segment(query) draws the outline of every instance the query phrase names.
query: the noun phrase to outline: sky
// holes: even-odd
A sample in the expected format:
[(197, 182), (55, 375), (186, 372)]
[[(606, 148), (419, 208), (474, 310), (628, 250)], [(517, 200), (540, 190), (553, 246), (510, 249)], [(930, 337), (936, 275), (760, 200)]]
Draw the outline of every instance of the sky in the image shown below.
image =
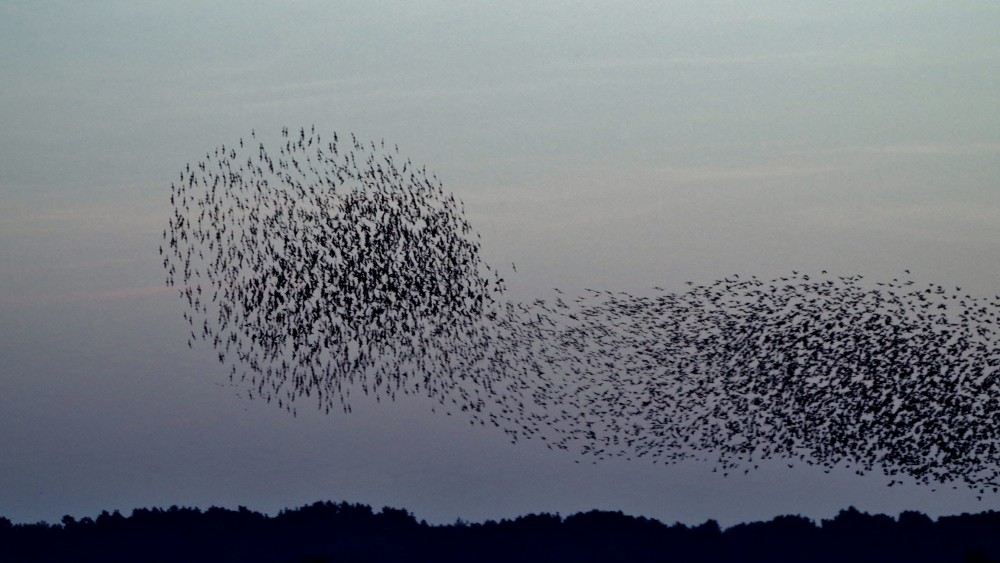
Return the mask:
[(533, 440), (511, 444), (500, 430), (431, 411), (427, 400), (359, 401), (350, 415), (299, 410), (297, 417), (241, 393), (207, 346), (188, 348), (182, 302), (167, 285), (157, 248), (171, 212), (170, 183), (186, 164), (255, 130), (276, 135), (284, 125), (398, 143), (401, 153), (431, 170), (466, 204), (466, 216), (482, 236), (484, 259), (506, 273), (509, 298), (526, 300), (589, 287), (642, 294), (657, 285), (673, 291), (735, 273), (776, 276), (798, 269), (888, 279), (909, 268), (916, 280), (959, 286), (976, 296), (1000, 293), (1000, 5), (987, 1), (863, 1), (469, 2), (11, 2), (0, 4), (0, 452), (0, 515), (24, 523), (148, 506), (242, 506), (269, 512), (326, 499), (404, 508), (433, 523), (508, 518), (532, 512), (570, 513), (598, 508), (696, 525), (712, 517), (725, 525), (790, 513), (825, 519), (850, 505), (873, 513), (918, 510), (937, 515), (998, 508), (1000, 494), (977, 501), (973, 491), (906, 483), (889, 489), (886, 477), (772, 462), (752, 473), (724, 478), (709, 464), (583, 459)]

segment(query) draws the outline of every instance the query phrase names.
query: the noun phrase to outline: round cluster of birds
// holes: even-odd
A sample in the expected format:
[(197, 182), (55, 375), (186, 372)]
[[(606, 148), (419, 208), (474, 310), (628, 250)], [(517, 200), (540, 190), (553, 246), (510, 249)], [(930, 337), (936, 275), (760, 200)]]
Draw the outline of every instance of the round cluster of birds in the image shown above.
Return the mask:
[(363, 144), (356, 137), (323, 139), (313, 131), (292, 134), (285, 128), (277, 151), (269, 151), (252, 130), (250, 140), (215, 149), (194, 165), (188, 165), (171, 188), (174, 212), (163, 235), (165, 243), (160, 250), (170, 286), (176, 286), (190, 308), (184, 315), (191, 327), (191, 340), (211, 341), (222, 363), (231, 362), (231, 377), (247, 384), (248, 392), (291, 409), (296, 398), (315, 396), (322, 408), (350, 407), (347, 398), (354, 387), (381, 395), (433, 386), (435, 381), (418, 379), (433, 342), (461, 338), (472, 328), (468, 320), (480, 316), (503, 289), (503, 280), (479, 258), (479, 245), (454, 196), (443, 191), (439, 181), (407, 160), (402, 162), (380, 142)]
[(479, 237), (465, 218), (463, 205), (432, 175), (383, 143), (284, 128), (276, 151), (251, 132), (248, 139), (207, 152), (203, 161), (187, 165), (171, 189), (173, 211), (160, 249), (168, 281), (186, 302), (191, 341), (210, 341), (231, 377), (249, 393), (292, 411), (307, 397), (324, 410), (349, 410), (352, 390), (392, 400), (398, 393), (427, 395), (476, 423), (497, 425), (514, 439), (536, 436), (554, 446), (594, 456), (652, 457), (666, 462), (689, 458), (712, 460), (725, 472), (753, 468), (761, 459), (795, 459), (828, 467), (848, 462), (861, 472), (877, 469), (927, 483), (961, 481), (982, 491), (1000, 486), (1000, 345), (1000, 298), (978, 298), (934, 284), (919, 285), (907, 277), (870, 285), (859, 276), (793, 274), (772, 280), (734, 276), (678, 292), (658, 291), (646, 296), (593, 290), (526, 303), (504, 300), (504, 278), (480, 257)]

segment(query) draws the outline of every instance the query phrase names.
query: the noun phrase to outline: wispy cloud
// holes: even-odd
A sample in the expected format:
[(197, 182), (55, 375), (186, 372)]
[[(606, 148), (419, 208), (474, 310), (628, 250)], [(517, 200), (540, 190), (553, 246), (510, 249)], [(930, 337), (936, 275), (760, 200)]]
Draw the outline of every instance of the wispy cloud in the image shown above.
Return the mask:
[(985, 153), (1000, 153), (1000, 143), (970, 143), (966, 144), (907, 144), (864, 147), (859, 150), (866, 153), (894, 155), (955, 155)]
[(910, 144), (902, 143), (900, 144), (874, 145), (855, 145), (816, 150), (796, 151), (792, 154), (815, 155), (881, 155), (918, 156), (941, 155), (953, 156), (1000, 153), (1000, 143), (942, 143)]
[(165, 286), (156, 286), (87, 291), (77, 291), (39, 294), (0, 299), (0, 306), (17, 306), (47, 304), (56, 304), (79, 303), (107, 301), (137, 300), (177, 292), (176, 288), (169, 287)]

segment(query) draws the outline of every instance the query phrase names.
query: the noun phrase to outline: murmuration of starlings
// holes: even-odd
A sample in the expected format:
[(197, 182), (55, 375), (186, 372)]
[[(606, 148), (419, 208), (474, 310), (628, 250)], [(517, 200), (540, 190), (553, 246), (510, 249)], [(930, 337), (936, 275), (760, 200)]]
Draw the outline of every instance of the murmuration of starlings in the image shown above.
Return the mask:
[(492, 424), (514, 439), (535, 438), (594, 459), (650, 457), (657, 461), (708, 460), (725, 472), (754, 469), (760, 460), (783, 459), (828, 467), (846, 463), (861, 473), (876, 470), (929, 484), (959, 482), (983, 492), (1000, 487), (1000, 347), (997, 340), (1000, 297), (982, 298), (936, 284), (917, 284), (907, 275), (872, 285), (859, 276), (793, 273), (771, 280), (736, 275), (674, 293), (659, 288), (644, 296), (592, 289), (526, 303), (506, 300), (503, 274), (482, 260), (479, 235), (465, 217), (464, 206), (431, 172), (401, 156), (396, 145), (359, 139), (353, 133), (320, 135), (312, 128), (285, 129), (268, 144), (256, 134), (216, 148), (182, 170), (170, 186), (172, 209), (159, 249), (168, 280), (184, 301), (191, 345), (209, 342), (234, 383), (246, 393), (293, 412), (310, 401), (326, 412), (350, 412), (352, 392), (392, 401), (401, 393), (433, 397), (448, 413), (464, 413), (473, 424)]

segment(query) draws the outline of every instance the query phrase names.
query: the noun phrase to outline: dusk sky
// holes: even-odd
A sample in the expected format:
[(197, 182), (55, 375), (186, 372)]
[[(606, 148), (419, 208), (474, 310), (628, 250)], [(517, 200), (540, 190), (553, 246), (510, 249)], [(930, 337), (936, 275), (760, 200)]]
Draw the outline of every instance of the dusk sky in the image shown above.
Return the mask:
[(433, 524), (602, 508), (694, 525), (712, 517), (724, 525), (787, 514), (826, 518), (849, 506), (891, 514), (916, 509), (935, 515), (998, 509), (1000, 495), (908, 483), (889, 489), (887, 477), (771, 461), (757, 471), (724, 478), (708, 462), (594, 461), (529, 440), (511, 444), (501, 430), (433, 412), (428, 400), (358, 401), (350, 415), (300, 408), (297, 417), (261, 401), (249, 400), (204, 343), (188, 348), (184, 304), (168, 286), (157, 248), (171, 213), (170, 183), (187, 164), (254, 131), (276, 138), (284, 125), (387, 140), (465, 201), (466, 216), (482, 236), (483, 258), (506, 275), (511, 300), (527, 300), (586, 287), (645, 294), (657, 285), (673, 292), (735, 273), (771, 278), (796, 270), (890, 279), (909, 269), (916, 281), (941, 283), (981, 297), (1000, 294), (1000, 5), (989, 0), (553, 2), (167, 2), (12, 1), (0, 3), (0, 479), (0, 515), (21, 523), (152, 506), (243, 506), (267, 512), (327, 499), (400, 507)]

